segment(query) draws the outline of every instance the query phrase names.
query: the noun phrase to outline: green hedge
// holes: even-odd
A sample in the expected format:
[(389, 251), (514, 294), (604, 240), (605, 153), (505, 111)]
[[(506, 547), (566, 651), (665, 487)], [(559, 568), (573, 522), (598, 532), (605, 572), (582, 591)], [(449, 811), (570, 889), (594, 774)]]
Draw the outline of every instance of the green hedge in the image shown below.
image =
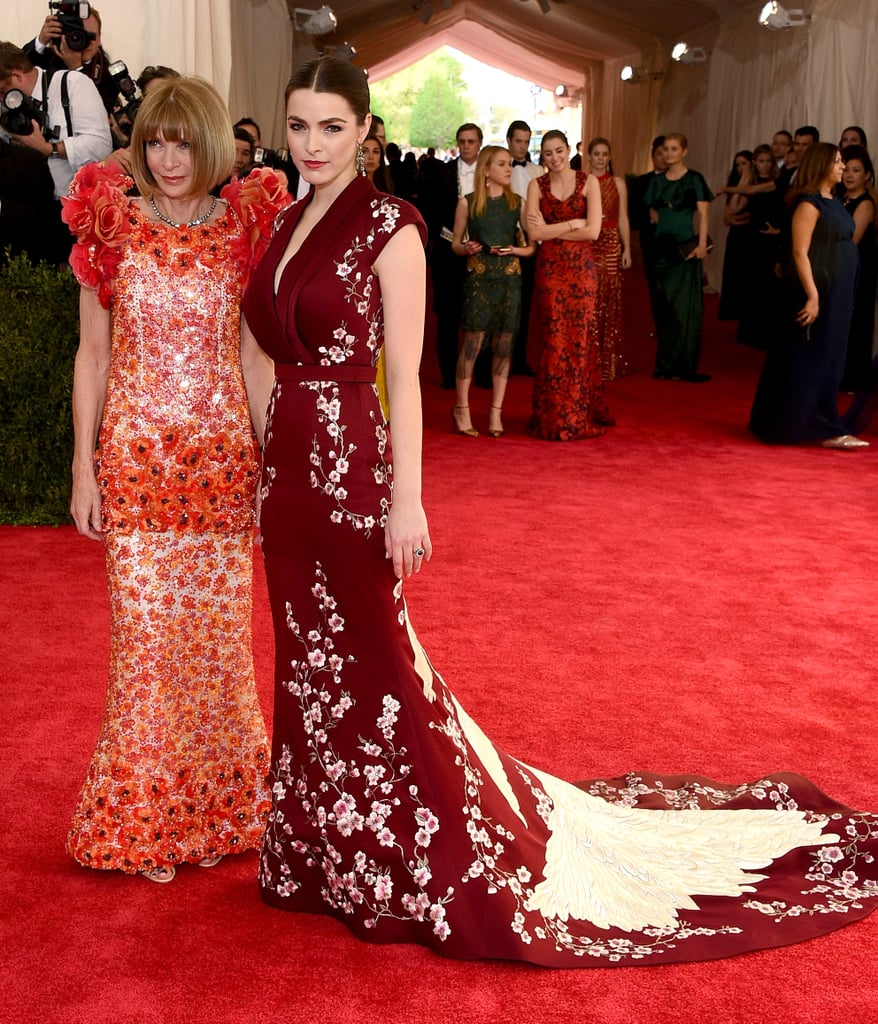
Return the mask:
[(70, 478), (73, 444), (71, 402), (73, 364), (78, 341), (78, 286), (70, 271), (58, 272), (47, 264), (32, 265), (25, 256), (17, 256), (0, 267), (0, 524), (56, 524), (69, 522)]

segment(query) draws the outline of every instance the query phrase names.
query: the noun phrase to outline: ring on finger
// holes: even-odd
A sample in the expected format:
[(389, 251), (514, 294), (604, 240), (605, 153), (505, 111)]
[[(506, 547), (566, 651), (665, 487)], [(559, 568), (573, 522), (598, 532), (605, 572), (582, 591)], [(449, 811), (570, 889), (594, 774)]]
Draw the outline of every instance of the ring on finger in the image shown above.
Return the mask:
[(425, 555), (425, 550), (422, 546), (414, 550), (414, 556), (417, 558), (421, 558)]

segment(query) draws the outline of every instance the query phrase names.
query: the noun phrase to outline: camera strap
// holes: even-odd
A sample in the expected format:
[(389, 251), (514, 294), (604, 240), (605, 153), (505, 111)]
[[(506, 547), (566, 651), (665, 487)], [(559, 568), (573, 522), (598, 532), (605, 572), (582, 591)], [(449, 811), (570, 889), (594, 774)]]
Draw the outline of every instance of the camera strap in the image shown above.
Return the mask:
[[(67, 70), (61, 73), (60, 96), (65, 118), (67, 130), (67, 137), (73, 137), (72, 117), (70, 110), (70, 103), (69, 90), (67, 78), (71, 72)], [(43, 108), (46, 112), (48, 117), (48, 102), (47, 97), (49, 85), (56, 72), (53, 70), (49, 71), (45, 71), (43, 77)]]

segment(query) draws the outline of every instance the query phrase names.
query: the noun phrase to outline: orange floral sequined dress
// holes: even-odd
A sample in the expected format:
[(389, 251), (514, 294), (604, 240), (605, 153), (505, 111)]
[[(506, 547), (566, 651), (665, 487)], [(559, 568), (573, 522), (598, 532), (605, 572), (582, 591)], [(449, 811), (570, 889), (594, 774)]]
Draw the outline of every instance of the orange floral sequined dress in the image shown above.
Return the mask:
[(622, 244), (619, 229), (619, 217), (620, 199), (614, 176), (608, 172), (597, 177), (601, 192), (602, 220), (599, 237), (591, 244), (597, 276), (597, 292), (592, 330), (598, 349), (602, 377), (604, 381), (613, 381), (629, 372), (623, 346), (622, 284)]
[(96, 289), (112, 317), (111, 363), (95, 465), (101, 493), (111, 616), (110, 682), (102, 727), (73, 818), (66, 848), (84, 866), (133, 872), (247, 850), (259, 845), (269, 804), (265, 780), (268, 763), (267, 736), (256, 692), (251, 651), (252, 534), (257, 458), (240, 361), (240, 297), (249, 270), (268, 237), (273, 216), (285, 203), (285, 191), (269, 178), (270, 197), (260, 176), (232, 188), (224, 214), (202, 226), (176, 228), (147, 219), (136, 200), (124, 196), (129, 182), (119, 171), (90, 165), (78, 174), (65, 205), (65, 218), (79, 238), (70, 262), (81, 284)]

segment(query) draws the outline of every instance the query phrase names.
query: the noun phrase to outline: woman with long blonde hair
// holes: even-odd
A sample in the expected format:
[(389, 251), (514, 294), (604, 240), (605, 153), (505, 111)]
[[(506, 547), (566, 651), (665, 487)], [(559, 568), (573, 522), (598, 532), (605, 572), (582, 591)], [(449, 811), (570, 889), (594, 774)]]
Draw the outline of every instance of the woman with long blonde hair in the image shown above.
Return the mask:
[(509, 372), (514, 337), (519, 325), (521, 305), (521, 257), (532, 256), (534, 244), (518, 245), (516, 236), (524, 221), (524, 203), (511, 189), (512, 164), (509, 150), (498, 146), (487, 146), (481, 150), (476, 165), (473, 192), (459, 200), (455, 218), (452, 251), (457, 255), (467, 257), (467, 272), (464, 284), (463, 337), (457, 364), (456, 379), (457, 403), (453, 411), (453, 429), (466, 436), (476, 437), (469, 410), (469, 393), (474, 364), (489, 331), (492, 336), (492, 397), (488, 433), (492, 438), (503, 435), (501, 413)]

